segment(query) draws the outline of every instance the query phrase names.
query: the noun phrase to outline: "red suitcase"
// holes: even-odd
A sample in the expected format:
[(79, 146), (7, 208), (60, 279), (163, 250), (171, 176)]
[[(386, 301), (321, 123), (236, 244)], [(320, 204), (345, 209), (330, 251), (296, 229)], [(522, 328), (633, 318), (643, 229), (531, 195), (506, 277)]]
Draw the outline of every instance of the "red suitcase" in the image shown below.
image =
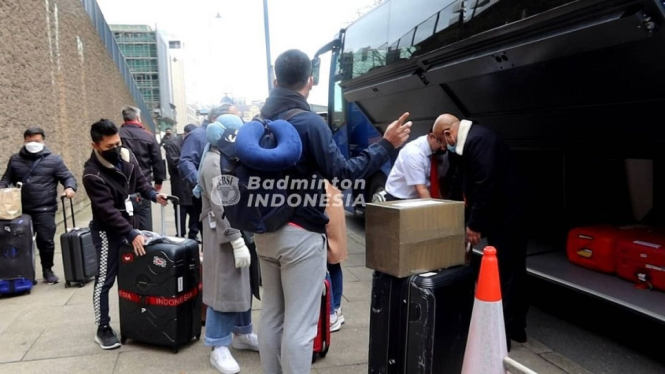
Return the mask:
[(330, 329), (330, 319), (331, 297), (331, 284), (326, 278), (324, 281), (324, 287), (322, 295), (321, 310), (318, 324), (317, 335), (314, 341), (313, 350), (312, 362), (315, 362), (317, 354), (321, 357), (325, 357), (329, 349), (331, 332)]
[(637, 239), (629, 240), (623, 240), (618, 243), (617, 264), (617, 273), (620, 277), (638, 284), (644, 284), (651, 287), (665, 292), (665, 234), (656, 232), (650, 232), (639, 236)]
[(617, 244), (620, 240), (629, 239), (646, 229), (642, 226), (630, 226), (620, 227), (609, 225), (598, 225), (573, 228), (569, 233), (567, 244), (567, 254), (569, 261), (581, 266), (594, 270), (607, 273), (615, 273), (617, 260), (616, 253)]

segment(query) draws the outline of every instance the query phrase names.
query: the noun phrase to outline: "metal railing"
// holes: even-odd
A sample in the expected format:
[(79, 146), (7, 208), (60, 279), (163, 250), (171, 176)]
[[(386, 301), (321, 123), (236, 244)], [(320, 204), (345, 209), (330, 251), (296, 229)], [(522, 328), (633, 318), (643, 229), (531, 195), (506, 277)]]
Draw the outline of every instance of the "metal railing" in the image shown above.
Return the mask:
[(105, 45), (107, 49), (123, 78), (137, 106), (141, 111), (143, 115), (143, 119), (153, 133), (157, 130), (152, 117), (151, 111), (149, 110), (125, 60), (107, 23), (96, 0), (81, 0), (84, 7), (93, 24), (97, 31), (100, 38)]
[(530, 369), (511, 358), (509, 357), (505, 357), (504, 360), (504, 368), (511, 374), (537, 374), (536, 372)]

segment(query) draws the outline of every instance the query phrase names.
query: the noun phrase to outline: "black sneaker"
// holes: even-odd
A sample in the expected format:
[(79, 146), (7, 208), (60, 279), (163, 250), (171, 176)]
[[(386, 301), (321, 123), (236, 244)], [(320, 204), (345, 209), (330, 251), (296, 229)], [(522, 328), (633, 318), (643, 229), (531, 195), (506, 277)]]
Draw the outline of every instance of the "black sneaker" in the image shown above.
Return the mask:
[(97, 333), (95, 337), (95, 341), (99, 344), (102, 349), (108, 350), (117, 348), (121, 346), (121, 344), (116, 335), (113, 329), (108, 325), (98, 327)]
[(43, 273), (43, 278), (46, 283), (51, 284), (55, 284), (59, 282), (59, 279), (54, 273), (51, 269), (45, 269)]

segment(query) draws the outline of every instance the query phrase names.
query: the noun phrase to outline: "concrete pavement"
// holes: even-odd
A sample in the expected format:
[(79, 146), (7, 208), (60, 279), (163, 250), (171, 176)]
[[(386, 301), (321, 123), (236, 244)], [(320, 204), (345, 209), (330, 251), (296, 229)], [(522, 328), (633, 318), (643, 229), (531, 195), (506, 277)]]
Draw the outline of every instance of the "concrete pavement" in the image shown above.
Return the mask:
[[(0, 365), (0, 373), (68, 373), (122, 374), (141, 373), (216, 373), (209, 363), (210, 349), (204, 346), (202, 341), (194, 341), (176, 354), (165, 348), (152, 347), (129, 341), (119, 349), (104, 352), (93, 340), (96, 329), (92, 304), (92, 282), (83, 287), (65, 288), (59, 240), (62, 226), (56, 236), (56, 274), (62, 278), (60, 284), (48, 285), (40, 282), (29, 295), (0, 298)], [(349, 230), (349, 258), (344, 264), (344, 297), (342, 306), (346, 321), (341, 330), (332, 334), (330, 350), (326, 358), (317, 360), (311, 373), (324, 374), (346, 374), (367, 373), (368, 337), (372, 270), (365, 268), (365, 245), (364, 236)], [(539, 374), (587, 374), (591, 373), (534, 340), (524, 345), (514, 343), (510, 356)], [(243, 373), (261, 373), (259, 355), (254, 352), (232, 351)], [(117, 286), (110, 293), (112, 327), (119, 333)], [(76, 215), (78, 227), (87, 226), (91, 216), (88, 207)], [(167, 207), (166, 216), (169, 236), (175, 233), (172, 207)], [(254, 300), (253, 317), (256, 324), (260, 314), (261, 302)], [(159, 207), (155, 206), (153, 213), (156, 231), (160, 230)], [(37, 275), (42, 273), (37, 258)]]

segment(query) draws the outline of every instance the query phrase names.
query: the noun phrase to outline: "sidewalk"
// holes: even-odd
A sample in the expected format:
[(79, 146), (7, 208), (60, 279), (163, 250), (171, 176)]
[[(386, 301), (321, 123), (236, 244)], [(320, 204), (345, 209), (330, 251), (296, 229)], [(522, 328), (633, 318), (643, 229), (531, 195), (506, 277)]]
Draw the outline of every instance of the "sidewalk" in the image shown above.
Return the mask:
[[(201, 339), (181, 348), (178, 354), (174, 354), (168, 349), (148, 346), (130, 341), (119, 349), (104, 352), (93, 340), (96, 329), (92, 304), (93, 282), (82, 288), (65, 288), (59, 244), (60, 228), (56, 236), (56, 274), (61, 277), (61, 283), (50, 286), (40, 282), (29, 295), (0, 299), (0, 365), (0, 373), (47, 373), (51, 374), (90, 373), (101, 374), (120, 373), (124, 374), (139, 373), (217, 373), (209, 363), (210, 349), (204, 346)], [(344, 264), (344, 295), (342, 306), (346, 321), (341, 330), (332, 334), (330, 351), (324, 359), (318, 359), (311, 373), (322, 374), (367, 374), (368, 339), (372, 270), (365, 268), (365, 240), (363, 235), (349, 230), (349, 258)], [(535, 341), (522, 345), (514, 343), (511, 357), (540, 374), (592, 374)], [(262, 373), (257, 352), (233, 351), (234, 356), (240, 364), (243, 374)], [(111, 325), (119, 334), (117, 286), (110, 293)], [(170, 205), (166, 210), (167, 235), (175, 234), (173, 209)], [(91, 217), (89, 209), (85, 209), (77, 218), (78, 227), (86, 227)], [(153, 213), (155, 232), (160, 230), (160, 207), (154, 206)], [(254, 322), (258, 325), (261, 303), (254, 299), (253, 314)], [(37, 275), (41, 273), (37, 256)], [(167, 181), (164, 186), (166, 193), (169, 189)]]

